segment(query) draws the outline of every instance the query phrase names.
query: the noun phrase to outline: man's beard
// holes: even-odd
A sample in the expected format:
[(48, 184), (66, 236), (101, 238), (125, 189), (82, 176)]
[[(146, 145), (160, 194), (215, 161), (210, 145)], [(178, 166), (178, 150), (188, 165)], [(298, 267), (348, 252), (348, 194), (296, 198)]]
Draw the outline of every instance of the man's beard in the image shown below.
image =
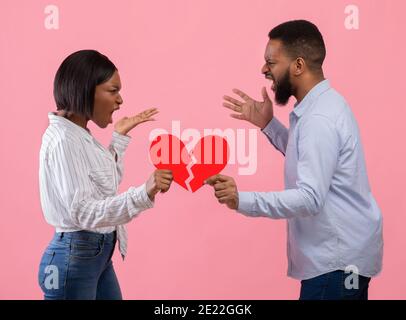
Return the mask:
[(275, 95), (275, 100), (278, 105), (282, 105), (283, 106), (287, 104), (292, 94), (292, 85), (290, 81), (289, 74), (289, 70), (287, 70), (281, 80), (276, 83), (275, 84), (275, 91), (274, 89)]

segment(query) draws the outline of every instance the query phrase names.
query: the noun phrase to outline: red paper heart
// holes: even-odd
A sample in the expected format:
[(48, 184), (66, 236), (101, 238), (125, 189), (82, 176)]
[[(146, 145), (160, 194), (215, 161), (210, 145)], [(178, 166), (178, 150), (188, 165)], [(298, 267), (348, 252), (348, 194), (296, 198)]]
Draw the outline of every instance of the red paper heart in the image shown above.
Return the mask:
[(183, 142), (176, 137), (170, 134), (164, 134), (157, 137), (150, 145), (150, 157), (152, 162), (157, 169), (167, 169), (173, 172), (174, 181), (187, 190), (195, 191), (202, 187), (204, 180), (213, 175), (220, 173), (227, 164), (229, 156), (229, 149), (227, 141), (221, 137), (213, 135), (204, 137), (200, 139), (190, 154), (188, 152)]

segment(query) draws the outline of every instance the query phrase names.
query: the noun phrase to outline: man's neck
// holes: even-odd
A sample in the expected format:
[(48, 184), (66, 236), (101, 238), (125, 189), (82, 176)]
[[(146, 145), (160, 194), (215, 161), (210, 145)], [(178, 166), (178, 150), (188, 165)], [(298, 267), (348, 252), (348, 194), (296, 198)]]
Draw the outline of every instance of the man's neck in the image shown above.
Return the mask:
[(308, 81), (304, 82), (304, 84), (297, 88), (297, 90), (294, 96), (297, 100), (297, 103), (300, 103), (308, 93), (310, 91), (318, 84), (322, 81), (326, 80), (325, 79), (323, 74), (321, 74), (321, 75), (310, 78)]

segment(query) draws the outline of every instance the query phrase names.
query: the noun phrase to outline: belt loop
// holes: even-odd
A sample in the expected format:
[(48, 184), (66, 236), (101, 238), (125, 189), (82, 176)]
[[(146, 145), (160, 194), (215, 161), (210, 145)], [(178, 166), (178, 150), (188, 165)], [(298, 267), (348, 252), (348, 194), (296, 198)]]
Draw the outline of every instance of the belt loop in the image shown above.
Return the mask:
[(64, 232), (61, 232), (59, 236), (59, 239), (62, 239), (64, 235)]

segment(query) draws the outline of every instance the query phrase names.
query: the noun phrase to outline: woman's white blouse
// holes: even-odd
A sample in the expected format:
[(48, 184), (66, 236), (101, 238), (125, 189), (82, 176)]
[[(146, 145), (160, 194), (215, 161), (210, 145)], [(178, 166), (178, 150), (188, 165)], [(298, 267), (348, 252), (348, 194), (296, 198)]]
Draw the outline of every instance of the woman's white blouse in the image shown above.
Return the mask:
[[(153, 206), (146, 192), (145, 184), (139, 187), (131, 187), (125, 192), (117, 195), (118, 187), (122, 179), (123, 171), (123, 156), (131, 138), (120, 134), (114, 131), (111, 143), (107, 150), (94, 138), (89, 131), (79, 126), (67, 119), (52, 112), (48, 112), (49, 124), (42, 138), (42, 143), (40, 153), (39, 179), (41, 204), (44, 216), (47, 222), (56, 228), (56, 232), (68, 232), (86, 230), (101, 233), (107, 233), (116, 230), (124, 237), (125, 229), (123, 225), (127, 223), (142, 211)], [(120, 248), (122, 254), (125, 255), (126, 243), (124, 248)]]

